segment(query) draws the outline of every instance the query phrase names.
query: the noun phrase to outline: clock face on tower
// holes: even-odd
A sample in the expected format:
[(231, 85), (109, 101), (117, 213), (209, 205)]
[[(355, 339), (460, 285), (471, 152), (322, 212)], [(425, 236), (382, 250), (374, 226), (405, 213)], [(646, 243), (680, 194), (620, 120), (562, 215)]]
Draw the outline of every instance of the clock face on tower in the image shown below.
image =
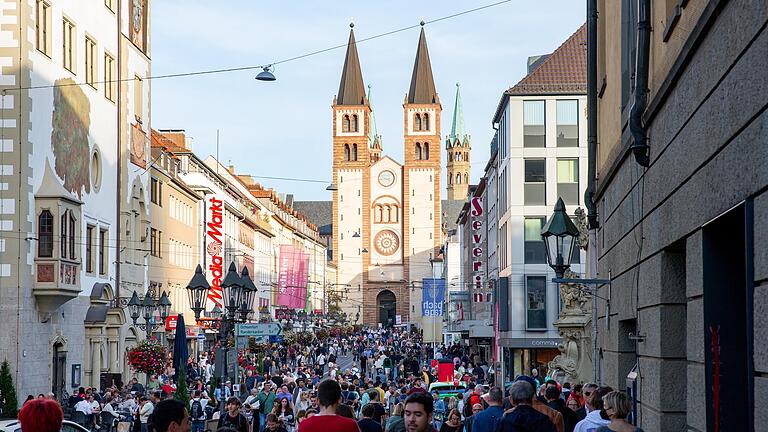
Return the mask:
[(388, 170), (384, 170), (386, 171), (383, 171), (379, 174), (378, 179), (379, 184), (383, 187), (387, 187), (391, 186), (394, 182), (395, 180), (395, 176), (393, 172)]
[(390, 256), (396, 253), (399, 248), (400, 240), (396, 233), (390, 230), (385, 230), (376, 234), (374, 241), (374, 247), (378, 253), (384, 256)]

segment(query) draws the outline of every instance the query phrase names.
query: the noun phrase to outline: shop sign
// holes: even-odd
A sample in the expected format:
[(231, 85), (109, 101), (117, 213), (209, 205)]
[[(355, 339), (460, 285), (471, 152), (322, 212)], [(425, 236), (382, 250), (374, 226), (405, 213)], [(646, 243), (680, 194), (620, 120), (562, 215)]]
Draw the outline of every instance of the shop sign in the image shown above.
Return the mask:
[(211, 279), (210, 289), (208, 294), (208, 298), (221, 308), (222, 304), (222, 293), (220, 284), (223, 277), (223, 261), (222, 254), (223, 244), (222, 240), (223, 222), (223, 201), (214, 196), (209, 199), (207, 230), (207, 235), (210, 239), (206, 247), (207, 252), (211, 259), (208, 268)]
[(511, 348), (543, 348), (541, 349), (557, 348), (562, 341), (560, 338), (501, 338), (499, 342), (500, 346)]
[(485, 229), (483, 224), (484, 212), (482, 197), (473, 197), (470, 202), (471, 204), (471, 252), (472, 272), (473, 282), (472, 280), (473, 302), (479, 303), (492, 302), (492, 293), (485, 286), (484, 240)]

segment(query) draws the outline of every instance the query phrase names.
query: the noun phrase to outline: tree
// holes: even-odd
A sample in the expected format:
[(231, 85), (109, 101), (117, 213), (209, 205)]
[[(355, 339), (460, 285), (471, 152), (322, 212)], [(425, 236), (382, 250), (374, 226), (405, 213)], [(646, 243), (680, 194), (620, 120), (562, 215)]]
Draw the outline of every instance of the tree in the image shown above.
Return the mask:
[(186, 367), (182, 366), (176, 375), (176, 390), (174, 395), (176, 399), (181, 401), (186, 405), (184, 406), (189, 406), (190, 398), (186, 375)]
[(3, 407), (3, 417), (15, 418), (18, 414), (18, 401), (14, 384), (13, 385), (13, 380), (7, 360), (5, 359), (0, 367), (0, 391), (4, 400)]

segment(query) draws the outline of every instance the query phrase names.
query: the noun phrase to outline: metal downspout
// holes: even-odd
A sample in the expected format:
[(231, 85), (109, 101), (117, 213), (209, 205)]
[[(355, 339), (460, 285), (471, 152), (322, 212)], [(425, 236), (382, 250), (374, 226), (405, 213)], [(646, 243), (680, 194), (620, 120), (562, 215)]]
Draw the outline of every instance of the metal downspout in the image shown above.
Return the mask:
[(636, 79), (633, 103), (631, 109), (629, 123), (630, 130), (632, 137), (632, 143), (630, 147), (638, 164), (644, 167), (648, 167), (650, 163), (648, 139), (646, 130), (642, 120), (642, 116), (647, 106), (650, 45), (650, 0), (639, 0), (638, 5), (638, 27), (637, 50), (636, 69), (635, 73)]

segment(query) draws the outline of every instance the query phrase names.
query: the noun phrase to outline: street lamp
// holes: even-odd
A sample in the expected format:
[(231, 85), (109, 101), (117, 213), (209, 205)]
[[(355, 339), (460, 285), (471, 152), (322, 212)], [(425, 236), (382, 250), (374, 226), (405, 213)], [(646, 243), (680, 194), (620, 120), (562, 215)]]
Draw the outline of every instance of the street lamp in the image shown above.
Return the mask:
[[(592, 344), (593, 378), (595, 382), (599, 382), (598, 350), (597, 343), (597, 298), (606, 301), (606, 308), (609, 308), (610, 300), (600, 296), (597, 289), (602, 285), (608, 285), (610, 293), (611, 279), (609, 272), (609, 279), (585, 278), (564, 278), (565, 272), (570, 268), (573, 251), (573, 244), (579, 234), (579, 230), (568, 216), (562, 198), (558, 198), (553, 214), (542, 229), (541, 233), (547, 253), (547, 259), (549, 266), (556, 272), (556, 277), (551, 280), (555, 283), (574, 284), (579, 290), (592, 296)], [(594, 285), (594, 288), (580, 288), (581, 284)]]
[(250, 277), (249, 272), (247, 267), (243, 267), (241, 274), (242, 296), (241, 310), (240, 308), (241, 321), (245, 322), (248, 318), (248, 314), (252, 312), (253, 304), (257, 290), (257, 288)]
[(190, 306), (194, 313), (196, 321), (199, 321), (201, 313), (205, 310), (206, 302), (210, 288), (210, 286), (203, 274), (202, 267), (198, 264), (195, 270), (195, 274), (186, 287), (189, 298)]
[(272, 65), (268, 65), (261, 68), (263, 69), (255, 78), (256, 80), (265, 81), (274, 81), (277, 79), (274, 75), (270, 70), (274, 70), (274, 66)]
[(231, 262), (227, 273), (221, 283), (223, 303), (227, 319), (234, 321), (236, 311), (241, 305), (243, 290), (241, 277), (238, 274), (234, 262)]
[(562, 278), (565, 272), (570, 266), (575, 238), (579, 235), (579, 230), (567, 214), (565, 208), (562, 198), (558, 198), (553, 214), (541, 230), (541, 234), (546, 248), (548, 264), (555, 272), (558, 278)]

